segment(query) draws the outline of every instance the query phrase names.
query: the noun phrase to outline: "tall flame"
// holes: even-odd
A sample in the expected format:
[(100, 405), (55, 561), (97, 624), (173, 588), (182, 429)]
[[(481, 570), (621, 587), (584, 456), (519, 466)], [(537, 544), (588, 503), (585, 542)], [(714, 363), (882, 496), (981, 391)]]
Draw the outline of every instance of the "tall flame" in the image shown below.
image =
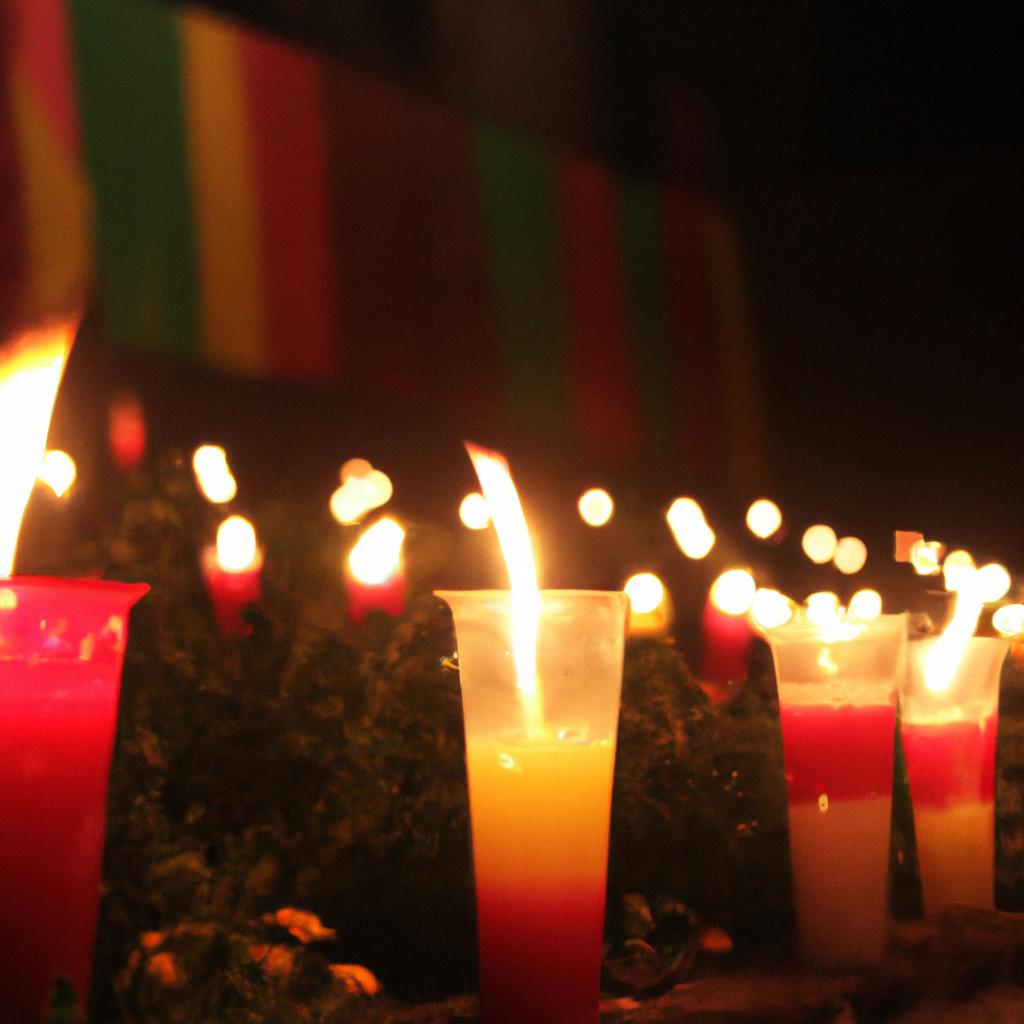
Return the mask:
[(540, 611), (540, 593), (538, 588), (536, 563), (524, 514), (507, 462), (502, 455), (467, 442), (466, 447), (486, 498), (508, 572), (511, 594), (511, 635), (513, 663), (528, 725), (538, 729), (542, 722), (542, 707), (536, 667), (536, 653)]
[(18, 336), (0, 352), (0, 577), (11, 575), (22, 520), (45, 448), (54, 403), (73, 340), (76, 322), (70, 321), (25, 332)]
[(985, 602), (984, 581), (978, 570), (969, 570), (960, 574), (955, 583), (956, 600), (953, 614), (945, 629), (931, 648), (925, 661), (924, 674), (925, 686), (934, 693), (942, 693), (948, 690), (970, 640), (974, 633)]

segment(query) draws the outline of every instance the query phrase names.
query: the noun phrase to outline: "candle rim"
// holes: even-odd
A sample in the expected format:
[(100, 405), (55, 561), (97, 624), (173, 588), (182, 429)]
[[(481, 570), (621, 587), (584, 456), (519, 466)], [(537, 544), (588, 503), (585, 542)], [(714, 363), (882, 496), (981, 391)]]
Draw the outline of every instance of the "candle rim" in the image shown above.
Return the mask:
[(8, 577), (0, 577), (0, 589), (13, 587), (40, 590), (48, 589), (72, 591), (81, 594), (90, 592), (98, 596), (119, 594), (126, 597), (132, 597), (133, 604), (151, 591), (151, 587), (148, 583), (118, 581), (86, 578), (68, 578), (60, 577), (16, 575)]

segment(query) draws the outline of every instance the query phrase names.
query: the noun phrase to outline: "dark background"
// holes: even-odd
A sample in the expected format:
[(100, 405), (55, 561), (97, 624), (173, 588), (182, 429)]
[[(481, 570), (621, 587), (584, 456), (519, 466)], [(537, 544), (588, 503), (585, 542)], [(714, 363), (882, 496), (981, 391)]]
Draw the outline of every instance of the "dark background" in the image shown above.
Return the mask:
[[(485, 115), (554, 143), (582, 146), (623, 167), (717, 192), (738, 222), (759, 354), (770, 489), (793, 522), (825, 521), (887, 547), (893, 527), (914, 528), (1020, 567), (1024, 483), (1019, 465), (1019, 342), (1024, 326), (1021, 292), (1023, 203), (1020, 37), (1007, 9), (965, 4), (924, 12), (876, 2), (779, 4), (505, 0), (410, 2), (334, 0), (210, 0), (213, 6), (320, 48), (473, 115)], [(90, 365), (83, 351), (68, 382), (99, 372), (146, 380), (164, 376), (166, 410), (154, 409), (153, 435), (184, 444), (214, 433), (234, 448), (241, 476), (258, 476), (290, 452), (298, 481), (324, 475), (323, 458), (294, 439), (337, 430), (337, 392), (223, 381), (190, 368)], [(388, 465), (411, 506), (444, 511), (472, 481), (456, 439), (408, 410), (360, 409), (359, 398), (345, 397), (345, 443)], [(507, 439), (522, 484), (541, 496), (586, 481), (594, 467), (562, 464)], [(615, 483), (639, 504), (655, 503), (687, 489), (667, 465), (654, 463)], [(257, 408), (272, 400), (285, 412), (280, 451), (265, 437), (256, 451), (239, 408)], [(704, 495), (729, 516), (742, 512), (738, 496)], [(174, 381), (195, 403), (182, 417)]]

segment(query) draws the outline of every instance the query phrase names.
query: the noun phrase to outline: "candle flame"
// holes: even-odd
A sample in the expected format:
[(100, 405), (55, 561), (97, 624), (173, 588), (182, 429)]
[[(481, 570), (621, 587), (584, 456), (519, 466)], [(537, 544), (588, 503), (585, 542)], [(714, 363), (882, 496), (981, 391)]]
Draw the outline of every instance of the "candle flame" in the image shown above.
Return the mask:
[(243, 572), (257, 566), (260, 560), (255, 529), (249, 520), (239, 515), (233, 515), (225, 519), (218, 528), (216, 540), (216, 555), (218, 564), (224, 572), (235, 573)]
[(523, 510), (505, 458), (497, 453), (466, 442), (466, 447), (488, 504), (508, 573), (511, 593), (511, 634), (513, 663), (528, 725), (537, 729), (542, 721), (542, 710), (536, 664), (540, 603), (536, 563)]
[(393, 519), (385, 516), (368, 528), (360, 537), (349, 553), (348, 563), (353, 576), (359, 581), (368, 585), (379, 585), (385, 582), (398, 570), (401, 560), (401, 551), (406, 531)]
[(624, 585), (623, 589), (629, 601), (631, 614), (649, 614), (658, 608), (665, 599), (665, 588), (658, 576), (650, 572), (643, 572), (631, 576)]
[(725, 614), (732, 616), (745, 615), (752, 607), (757, 591), (756, 582), (750, 572), (745, 569), (732, 569), (721, 574), (712, 584), (709, 597), (713, 606)]
[(75, 321), (67, 322), (25, 332), (14, 339), (0, 354), (0, 577), (11, 575), (22, 520), (45, 448), (54, 403), (74, 336)]
[(63, 497), (75, 481), (77, 474), (76, 464), (70, 454), (58, 449), (53, 449), (46, 452), (40, 464), (37, 476), (39, 480), (50, 488), (56, 497)]
[(763, 630), (769, 630), (781, 627), (792, 620), (795, 613), (795, 603), (779, 591), (769, 588), (759, 588), (755, 593), (751, 608), (751, 615), (756, 625)]
[(229, 467), (225, 450), (222, 446), (205, 444), (196, 449), (193, 455), (192, 463), (197, 483), (202, 493), (211, 503), (222, 504), (231, 501), (237, 493), (237, 484)]

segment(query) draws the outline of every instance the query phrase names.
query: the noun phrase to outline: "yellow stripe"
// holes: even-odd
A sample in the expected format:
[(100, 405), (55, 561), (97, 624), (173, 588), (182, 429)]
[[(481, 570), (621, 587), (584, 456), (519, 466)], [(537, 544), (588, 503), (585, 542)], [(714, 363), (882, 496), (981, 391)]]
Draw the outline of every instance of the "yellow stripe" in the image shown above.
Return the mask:
[(721, 370), (720, 379), (726, 436), (726, 469), (728, 482), (735, 494), (747, 495), (765, 484), (765, 457), (756, 359), (737, 243), (733, 226), (715, 205), (702, 206), (703, 241), (708, 270), (707, 279), (717, 331)]
[(268, 366), (269, 342), (262, 276), (261, 244), (252, 167), (249, 116), (237, 30), (217, 18), (192, 10), (181, 15), (182, 55), (186, 112), (186, 130), (198, 255), (204, 357), (213, 364), (232, 371), (258, 374)]
[(90, 197), (82, 171), (66, 153), (27, 80), (15, 72), (8, 83), (16, 144), (21, 166), (22, 197), (29, 269), (24, 314), (31, 319), (81, 308), (86, 298), (92, 271), (90, 239), (91, 211)]

